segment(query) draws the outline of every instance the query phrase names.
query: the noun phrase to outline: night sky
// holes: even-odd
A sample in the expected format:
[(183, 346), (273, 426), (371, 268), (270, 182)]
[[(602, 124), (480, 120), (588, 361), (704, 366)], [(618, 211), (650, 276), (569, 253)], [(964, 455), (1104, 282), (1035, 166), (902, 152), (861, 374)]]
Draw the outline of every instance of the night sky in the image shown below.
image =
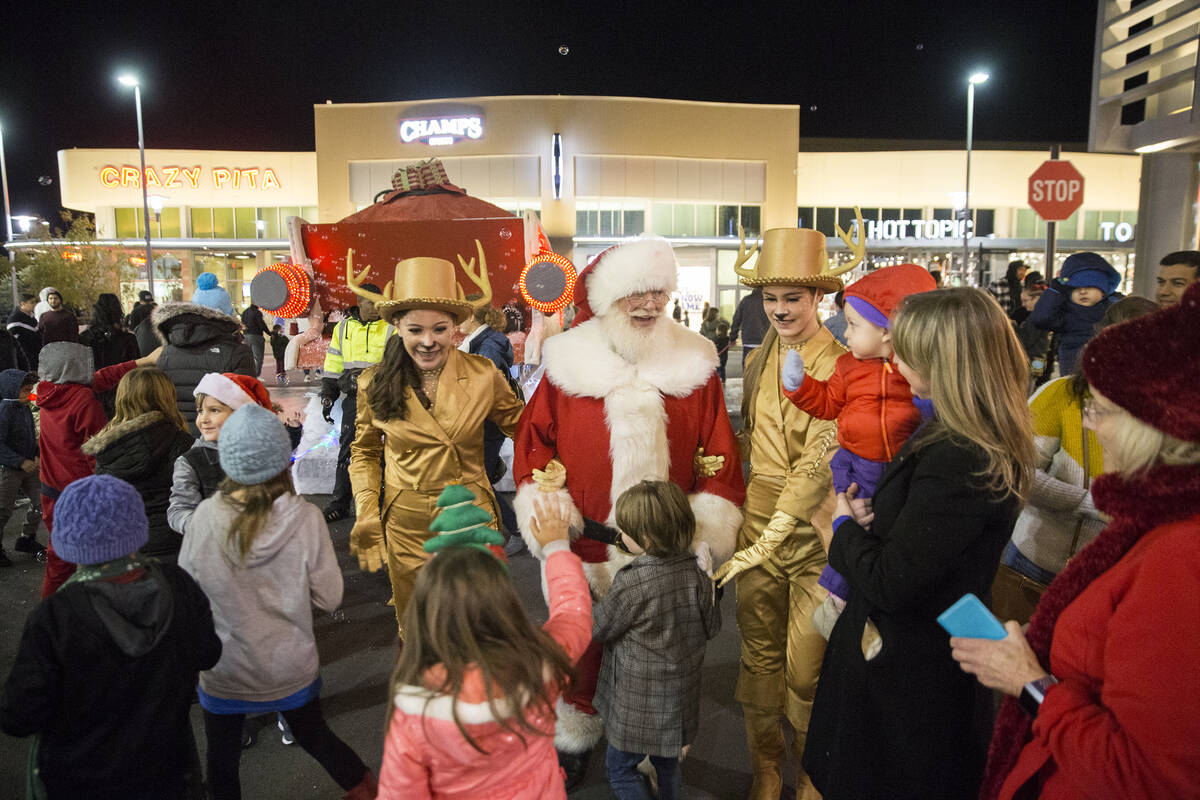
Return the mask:
[(976, 142), (1086, 142), (1096, 11), (1095, 1), (1007, 2), (669, 3), (534, 3), (506, 2), (274, 3), (12, 3), (0, 23), (0, 106), (13, 212), (56, 218), (59, 197), (56, 150), (72, 147), (137, 147), (133, 92), (116, 84), (115, 75), (125, 68), (141, 75), (147, 147), (247, 150), (312, 150), (313, 103), (383, 101), (504, 94), (593, 94), (801, 105), (801, 136), (961, 140), (965, 132), (965, 77), (979, 65), (993, 77), (976, 94)]

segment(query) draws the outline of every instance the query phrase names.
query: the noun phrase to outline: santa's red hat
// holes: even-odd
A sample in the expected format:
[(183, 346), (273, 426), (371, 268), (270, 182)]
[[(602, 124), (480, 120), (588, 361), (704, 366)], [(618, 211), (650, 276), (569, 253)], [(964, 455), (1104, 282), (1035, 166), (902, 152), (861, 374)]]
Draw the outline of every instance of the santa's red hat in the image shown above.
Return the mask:
[(844, 291), (844, 299), (870, 323), (881, 328), (888, 328), (890, 319), (897, 306), (908, 295), (937, 290), (936, 279), (923, 267), (908, 262), (876, 270), (850, 285)]
[(580, 274), (575, 288), (574, 303), (578, 309), (573, 325), (577, 325), (594, 316), (604, 316), (616, 301), (631, 294), (655, 290), (671, 293), (677, 288), (678, 265), (669, 242), (661, 237), (643, 236), (608, 248), (593, 258)]
[(1200, 352), (1197, 348), (1197, 332), (1200, 328), (1200, 281), (1187, 288), (1179, 303), (1150, 314), (1105, 329), (1087, 345), (1082, 355), (1082, 371), (1089, 384), (1105, 397), (1155, 429), (1186, 441), (1200, 442)]
[(248, 376), (231, 373), (209, 373), (204, 375), (193, 391), (193, 395), (202, 394), (213, 397), (234, 410), (249, 403), (254, 403), (268, 410), (272, 410), (272, 403), (267, 389), (258, 379)]

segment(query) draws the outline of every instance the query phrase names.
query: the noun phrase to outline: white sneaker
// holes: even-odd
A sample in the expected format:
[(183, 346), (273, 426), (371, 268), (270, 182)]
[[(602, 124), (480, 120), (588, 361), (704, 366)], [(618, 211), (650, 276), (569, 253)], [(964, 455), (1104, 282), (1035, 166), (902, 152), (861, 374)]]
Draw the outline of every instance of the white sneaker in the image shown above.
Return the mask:
[(295, 744), (295, 739), (290, 728), (286, 723), (282, 716), (277, 716), (277, 726), (281, 732), (281, 742), (285, 745), (291, 745)]

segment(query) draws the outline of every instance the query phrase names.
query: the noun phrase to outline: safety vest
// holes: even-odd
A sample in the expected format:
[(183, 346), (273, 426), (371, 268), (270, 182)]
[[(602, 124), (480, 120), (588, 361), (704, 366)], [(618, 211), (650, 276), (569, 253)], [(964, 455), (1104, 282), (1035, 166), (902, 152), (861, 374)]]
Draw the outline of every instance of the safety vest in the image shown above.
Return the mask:
[(347, 371), (358, 371), (381, 361), (387, 340), (394, 332), (394, 327), (381, 319), (366, 324), (351, 316), (336, 325), (327, 351), (323, 369), (324, 377), (337, 378)]

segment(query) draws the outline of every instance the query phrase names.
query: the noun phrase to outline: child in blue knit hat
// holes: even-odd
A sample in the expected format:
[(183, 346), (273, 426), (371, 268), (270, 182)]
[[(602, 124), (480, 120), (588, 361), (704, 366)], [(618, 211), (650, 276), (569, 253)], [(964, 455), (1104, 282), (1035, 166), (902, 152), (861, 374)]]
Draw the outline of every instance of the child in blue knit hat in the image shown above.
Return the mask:
[(241, 798), (239, 768), (245, 715), (280, 712), (302, 748), (315, 758), (346, 793), (346, 800), (375, 798), (376, 779), (357, 755), (330, 730), (321, 710), (319, 660), (313, 630), (313, 606), (332, 613), (342, 601), (343, 583), (322, 511), (295, 493), (290, 474), (292, 444), (283, 424), (270, 410), (249, 401), (227, 417), (217, 443), (220, 465), (226, 476), (217, 493), (200, 503), (189, 521), (178, 561), (210, 596), (216, 628), (224, 649), (219, 663), (200, 675), (199, 699), (204, 712), (207, 747), (207, 775), (214, 800)]
[(189, 716), (197, 672), (215, 665), (222, 652), (207, 597), (182, 568), (141, 558), (136, 552), (148, 541), (148, 523), (141, 497), (135, 487), (110, 475), (94, 475), (70, 483), (58, 497), (51, 543), (62, 558), (79, 566), (70, 579), (29, 614), (14, 664), (0, 696), (0, 728), (10, 736), (36, 736), (27, 788), (29, 797), (105, 797), (182, 800), (201, 791), (201, 777)]
[(1058, 334), (1058, 362), (1061, 376), (1074, 373), (1078, 357), (1083, 348), (1092, 337), (1108, 306), (1122, 298), (1117, 291), (1122, 277), (1104, 258), (1094, 252), (1081, 252), (1065, 258), (1059, 277), (1052, 281), (1033, 309), (1029, 319), (1035, 327)]

